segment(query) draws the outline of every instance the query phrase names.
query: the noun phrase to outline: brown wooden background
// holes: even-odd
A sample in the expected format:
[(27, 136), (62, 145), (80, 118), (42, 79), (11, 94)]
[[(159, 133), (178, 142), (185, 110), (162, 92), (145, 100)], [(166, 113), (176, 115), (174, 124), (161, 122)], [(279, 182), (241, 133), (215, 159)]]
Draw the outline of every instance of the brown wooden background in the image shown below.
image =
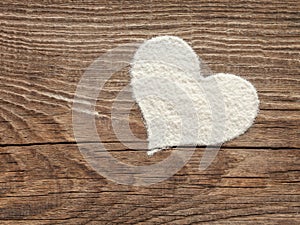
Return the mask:
[[(300, 224), (300, 143), (299, 139), (300, 111), (299, 97), (300, 93), (299, 59), (300, 53), (300, 0), (253, 0), (247, 1), (225, 0), (186, 1), (174, 0), (105, 1), (81, 0), (16, 1), (2, 0), (0, 4), (0, 131), (0, 224), (227, 224)], [(259, 115), (254, 125), (246, 134), (224, 145), (212, 165), (205, 171), (198, 171), (198, 165), (204, 149), (199, 147), (190, 162), (169, 180), (147, 187), (134, 187), (115, 184), (99, 175), (85, 162), (78, 149), (73, 136), (71, 118), (72, 99), (78, 82), (87, 67), (103, 53), (119, 45), (163, 34), (174, 35), (184, 38), (209, 65), (213, 71), (237, 74), (251, 81), (257, 89), (261, 102)], [(114, 156), (125, 162), (141, 165), (157, 162), (170, 154), (171, 149), (148, 159), (144, 152), (127, 149), (116, 139), (111, 129), (109, 113), (112, 102), (119, 90), (129, 82), (128, 68), (115, 75), (107, 84), (98, 100), (97, 109), (101, 116), (96, 121), (103, 140)], [(131, 111), (131, 126), (137, 136), (145, 138), (146, 133), (137, 107)]]

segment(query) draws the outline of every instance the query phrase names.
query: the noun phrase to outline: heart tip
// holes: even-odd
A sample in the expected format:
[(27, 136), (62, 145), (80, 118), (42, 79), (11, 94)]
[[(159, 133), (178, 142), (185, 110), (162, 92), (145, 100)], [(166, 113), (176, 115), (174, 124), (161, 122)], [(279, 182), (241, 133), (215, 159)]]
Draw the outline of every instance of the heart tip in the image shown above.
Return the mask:
[(163, 149), (154, 149), (147, 151), (147, 155), (150, 156), (152, 156), (156, 153), (162, 150)]

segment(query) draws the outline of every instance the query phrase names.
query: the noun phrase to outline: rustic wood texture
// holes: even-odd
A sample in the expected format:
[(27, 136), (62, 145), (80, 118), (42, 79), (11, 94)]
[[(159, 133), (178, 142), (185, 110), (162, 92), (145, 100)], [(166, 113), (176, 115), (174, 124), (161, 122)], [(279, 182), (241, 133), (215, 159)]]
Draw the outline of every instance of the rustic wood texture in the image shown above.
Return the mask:
[[(300, 113), (300, 75), (300, 4), (298, 0), (256, 0), (248, 1), (226, 0), (182, 1), (178, 0), (154, 1), (105, 1), (70, 1), (66, 0), (32, 1), (17, 1), (5, 0), (0, 2), (0, 131), (0, 224), (227, 224), (300, 224), (300, 143), (299, 139)], [(204, 149), (199, 147), (188, 164), (168, 180), (148, 187), (135, 187), (115, 184), (96, 173), (83, 158), (78, 149), (72, 132), (72, 102), (76, 86), (87, 67), (103, 53), (121, 44), (149, 38), (158, 35), (176, 35), (185, 39), (215, 72), (224, 72), (236, 74), (251, 81), (257, 89), (261, 103), (259, 115), (250, 130), (240, 137), (225, 144), (211, 166), (205, 171), (197, 170)], [(157, 162), (168, 156), (171, 150), (160, 153), (149, 159), (144, 152), (126, 148), (114, 135), (111, 125), (110, 111), (114, 99), (118, 93), (129, 81), (128, 67), (110, 78), (99, 96), (96, 108), (99, 113), (97, 124), (102, 141), (116, 158), (135, 165), (144, 165)], [(146, 133), (139, 110), (136, 106), (131, 113), (130, 122), (132, 129), (137, 136), (146, 139)]]

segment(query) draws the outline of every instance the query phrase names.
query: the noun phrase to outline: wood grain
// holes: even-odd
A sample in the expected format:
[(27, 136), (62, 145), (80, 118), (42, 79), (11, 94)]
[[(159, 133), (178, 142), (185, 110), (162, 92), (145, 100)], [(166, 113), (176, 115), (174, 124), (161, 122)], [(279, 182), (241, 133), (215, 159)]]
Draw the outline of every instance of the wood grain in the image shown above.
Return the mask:
[[(92, 1), (49, 0), (23, 1), (3, 0), (0, 4), (0, 131), (0, 224), (209, 224), (299, 224), (300, 218), (300, 134), (299, 130), (300, 122), (300, 74), (300, 5), (298, 0), (280, 1), (276, 0), (248, 1), (227, 0), (181, 1), (177, 0), (129, 1)], [(118, 185), (97, 174), (83, 158), (74, 139), (72, 127), (72, 104), (76, 87), (86, 68), (100, 55), (121, 44), (143, 40), (158, 35), (176, 35), (186, 40), (205, 61), (213, 71), (237, 74), (253, 83), (257, 90), (261, 102), (259, 115), (250, 130), (238, 138), (225, 144), (211, 166), (205, 171), (198, 171), (199, 162), (204, 149), (199, 146), (188, 164), (168, 180), (148, 187), (137, 187)], [(128, 67), (110, 77), (97, 100), (97, 128), (102, 140), (114, 157), (129, 164), (142, 165), (155, 163), (170, 155), (171, 149), (150, 158), (144, 152), (126, 148), (121, 142), (131, 140), (118, 140), (112, 128), (110, 111), (116, 95), (129, 83)], [(139, 138), (146, 139), (146, 133), (139, 110), (136, 106), (131, 111), (130, 124), (133, 131)], [(134, 102), (129, 91), (128, 101), (124, 102), (124, 109)]]

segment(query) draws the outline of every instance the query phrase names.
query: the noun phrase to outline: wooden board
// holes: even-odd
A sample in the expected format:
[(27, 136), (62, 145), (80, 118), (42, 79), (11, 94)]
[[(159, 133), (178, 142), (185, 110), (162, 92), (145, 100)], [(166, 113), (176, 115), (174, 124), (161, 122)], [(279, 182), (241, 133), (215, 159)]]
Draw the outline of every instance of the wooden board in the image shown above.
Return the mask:
[[(0, 224), (228, 224), (299, 224), (300, 218), (300, 128), (300, 78), (299, 74), (300, 62), (300, 3), (296, 0), (280, 1), (276, 0), (228, 1), (221, 0), (187, 1), (172, 0), (160, 1), (100, 1), (70, 1), (66, 0), (36, 1), (17, 1), (5, 0), (0, 2), (0, 131)], [(176, 35), (186, 40), (213, 71), (237, 74), (253, 83), (257, 90), (261, 102), (259, 115), (250, 130), (235, 140), (225, 143), (211, 166), (205, 171), (198, 171), (199, 164), (204, 148), (198, 147), (189, 163), (168, 180), (148, 187), (138, 187), (119, 185), (106, 179), (94, 171), (79, 152), (72, 130), (72, 103), (77, 84), (88, 66), (100, 55), (122, 44), (143, 40), (158, 35)], [(149, 159), (144, 151), (136, 151), (122, 145), (116, 137), (111, 126), (110, 112), (114, 99), (121, 89), (129, 83), (128, 67), (112, 76), (98, 97), (96, 108), (99, 116), (96, 120), (101, 139), (115, 158), (136, 165), (145, 165), (158, 162), (171, 154), (169, 149)], [(146, 139), (146, 132), (138, 107), (131, 109), (130, 124), (133, 131), (138, 137)], [(129, 102), (134, 103), (132, 99), (128, 92)]]

